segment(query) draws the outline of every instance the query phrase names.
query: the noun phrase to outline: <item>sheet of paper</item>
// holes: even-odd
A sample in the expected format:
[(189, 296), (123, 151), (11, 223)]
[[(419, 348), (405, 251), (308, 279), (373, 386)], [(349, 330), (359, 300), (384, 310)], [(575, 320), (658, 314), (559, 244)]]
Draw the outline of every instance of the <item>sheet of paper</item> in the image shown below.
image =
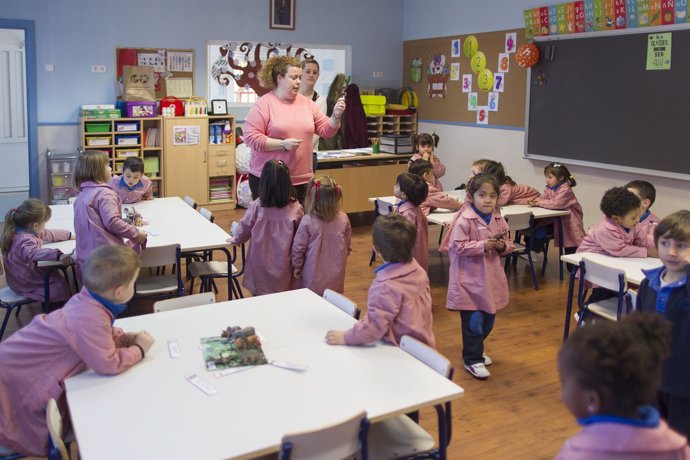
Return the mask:
[(188, 98), (193, 96), (193, 91), (192, 78), (166, 78), (166, 94), (169, 96), (173, 96), (179, 98)]

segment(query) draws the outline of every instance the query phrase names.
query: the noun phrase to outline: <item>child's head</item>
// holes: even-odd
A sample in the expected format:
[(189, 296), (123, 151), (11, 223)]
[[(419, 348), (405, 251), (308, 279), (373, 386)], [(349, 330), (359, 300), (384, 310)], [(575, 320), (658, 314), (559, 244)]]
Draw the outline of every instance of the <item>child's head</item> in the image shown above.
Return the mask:
[(568, 169), (564, 164), (556, 162), (550, 162), (544, 169), (544, 175), (548, 186), (553, 187), (559, 183), (563, 181), (567, 181), (571, 188), (572, 187), (576, 186), (576, 182), (574, 178)]
[(686, 210), (682, 210), (673, 213), (664, 218), (654, 229), (654, 235), (655, 243), (658, 249), (659, 257), (668, 271), (679, 272), (683, 272), (687, 264), (687, 260), (690, 256), (690, 211)]
[(6, 213), (1, 243), (2, 253), (7, 254), (11, 248), (13, 238), (18, 229), (22, 229), (32, 232), (37, 233), (42, 231), (46, 222), (51, 218), (51, 210), (47, 205), (36, 199), (27, 199), (17, 207), (11, 209)]
[(290, 201), (296, 197), (296, 194), (291, 181), (289, 168), (283, 161), (273, 159), (266, 162), (263, 167), (260, 179), (259, 196), (262, 207), (274, 207), (281, 208), (286, 206)]
[(642, 211), (644, 213), (654, 204), (656, 195), (656, 191), (654, 186), (650, 183), (646, 181), (640, 180), (634, 180), (625, 185), (625, 187), (635, 194), (640, 197), (641, 201)]
[(657, 389), (660, 383), (662, 361), (668, 353), (671, 324), (660, 315), (635, 313), (618, 322), (602, 321), (577, 329), (562, 346), (558, 356), (558, 365), (561, 383), (561, 398), (572, 414), (578, 419), (598, 414), (633, 418), (637, 418), (640, 406), (654, 403)]
[(144, 163), (142, 159), (138, 157), (128, 157), (125, 161), (123, 165), (123, 173), (122, 175), (126, 184), (130, 187), (134, 186), (140, 181), (142, 176), (144, 173)]
[(97, 248), (89, 257), (82, 272), (83, 283), (88, 290), (109, 300), (119, 304), (128, 302), (134, 294), (134, 284), (138, 275), (140, 266), (140, 260), (137, 254), (129, 247), (118, 245), (108, 245)]
[(342, 204), (343, 196), (342, 189), (330, 176), (324, 175), (314, 176), (309, 183), (304, 202), (305, 213), (314, 214), (320, 219), (328, 222), (334, 219), (338, 214)]
[(84, 152), (78, 157), (75, 168), (75, 174), (74, 176), (75, 184), (79, 189), (83, 182), (89, 181), (99, 183), (105, 183), (109, 181), (111, 177), (111, 169), (109, 165), (108, 154), (107, 152), (89, 150)]
[(485, 159), (481, 159), (476, 161), (472, 165), (472, 172), (471, 176), (475, 176), (481, 173), (494, 175), (498, 179), (499, 184), (503, 184), (505, 180), (505, 170), (502, 164), (493, 160)]
[(392, 213), (377, 217), (372, 229), (373, 244), (382, 259), (387, 262), (397, 263), (401, 262), (406, 263), (412, 260), (417, 231), (415, 226), (406, 218), (398, 214)]
[(417, 175), (409, 173), (402, 173), (397, 177), (395, 186), (394, 187), (394, 195), (398, 198), (406, 200), (418, 206), (427, 198), (428, 192), (428, 186), (424, 179)]
[(419, 159), (412, 162), (407, 171), (411, 174), (417, 175), (421, 177), (428, 183), (432, 183), (434, 178), (433, 167), (431, 163), (427, 160)]
[(485, 214), (492, 213), (497, 204), (498, 196), (500, 192), (500, 184), (498, 180), (493, 174), (481, 173), (473, 177), (468, 184), (466, 192), (469, 197), (470, 203), (472, 203), (476, 209)]
[(437, 147), (439, 140), (439, 136), (435, 133), (431, 134), (425, 133), (420, 134), (413, 134), (411, 137), (411, 141), (414, 147), (415, 152), (422, 153), (428, 153), (433, 152), (434, 148)]
[(605, 192), (600, 203), (600, 209), (604, 215), (617, 223), (623, 227), (629, 229), (639, 222), (640, 212), (640, 198), (625, 187), (613, 187)]

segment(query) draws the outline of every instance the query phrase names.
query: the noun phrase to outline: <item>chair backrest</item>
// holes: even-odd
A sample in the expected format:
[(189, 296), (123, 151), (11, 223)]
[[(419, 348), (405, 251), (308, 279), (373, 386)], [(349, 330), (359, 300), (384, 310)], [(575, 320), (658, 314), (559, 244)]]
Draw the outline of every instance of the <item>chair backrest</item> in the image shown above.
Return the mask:
[(377, 199), (375, 199), (376, 213), (376, 215), (385, 215), (393, 212), (393, 206), (389, 204), (384, 201)]
[(532, 212), (527, 212), (516, 214), (511, 214), (508, 216), (506, 218), (511, 234), (513, 234), (517, 231), (527, 230), (531, 228), (532, 216)]
[(323, 298), (332, 304), (336, 306), (349, 315), (355, 318), (355, 319), (359, 319), (361, 312), (356, 303), (351, 300), (343, 295), (337, 292), (330, 289), (326, 289), (323, 294)]
[(199, 209), (199, 213), (205, 218), (211, 222), (213, 223), (214, 221), (214, 217), (212, 211), (204, 207), (203, 207)]
[(193, 197), (186, 195), (183, 199), (189, 206), (196, 210), (197, 206), (198, 206), (196, 202)]
[(212, 292), (206, 292), (204, 293), (196, 294), (178, 297), (154, 302), (153, 307), (155, 313), (191, 307), (211, 304), (215, 302), (215, 294)]
[[(621, 291), (624, 292), (627, 290), (627, 284), (625, 281), (625, 274), (622, 270), (608, 266), (604, 264), (585, 257), (580, 261), (581, 275), (584, 281), (588, 281), (600, 287), (617, 292)], [(620, 281), (621, 277), (623, 281), (621, 286)]]
[(179, 269), (180, 259), (180, 244), (171, 244), (158, 247), (147, 248), (140, 254), (141, 266), (142, 268), (163, 266), (168, 265), (176, 265)]
[(399, 347), (417, 359), (433, 369), (440, 374), (450, 379), (452, 376), (453, 368), (449, 360), (432, 348), (418, 340), (410, 336), (405, 335), (401, 339)]
[(353, 416), (332, 425), (305, 432), (287, 434), (283, 436), (280, 456), (280, 460), (292, 459), (297, 460), (323, 460), (340, 459), (357, 457), (364, 460), (368, 459), (366, 438), (368, 431), (368, 423), (365, 411), (361, 411)]
[(69, 205), (70, 204), (73, 204), (76, 200), (77, 197), (76, 196), (74, 197), (69, 197), (67, 201)]
[(632, 289), (628, 289), (625, 296), (626, 301), (627, 311), (629, 313), (635, 310), (637, 310), (637, 291), (636, 291)]
[(60, 413), (55, 399), (51, 398), (48, 402), (46, 410), (46, 421), (49, 433), (50, 445), (48, 459), (55, 459), (59, 458), (63, 460), (69, 460), (70, 458), (66, 447), (62, 439), (62, 434), (63, 426), (62, 417)]

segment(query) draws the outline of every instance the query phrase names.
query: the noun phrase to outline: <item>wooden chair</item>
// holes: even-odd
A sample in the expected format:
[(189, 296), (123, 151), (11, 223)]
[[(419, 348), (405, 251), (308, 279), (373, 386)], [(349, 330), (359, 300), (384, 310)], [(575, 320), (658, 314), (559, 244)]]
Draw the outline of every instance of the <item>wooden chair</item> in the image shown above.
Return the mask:
[[(152, 248), (147, 248), (140, 254), (141, 266), (141, 270), (135, 286), (135, 298), (140, 297), (163, 296), (174, 296), (179, 297), (184, 295), (184, 287), (179, 267), (181, 262), (181, 253), (179, 244), (173, 244), (164, 246)], [(172, 265), (174, 269), (172, 274), (155, 274), (152, 269), (156, 267), (164, 267), (168, 265)], [(149, 273), (145, 273), (147, 268)]]
[[(7, 286), (0, 288), (0, 308), (5, 309), (6, 310), (2, 324), (0, 327), (0, 342), (2, 339), (12, 311), (16, 308), (15, 316), (18, 317), (21, 307), (28, 304), (34, 303), (34, 300), (21, 295), (14, 292), (10, 287)], [(2, 258), (0, 255), (0, 274), (4, 274), (4, 270)]]
[[(514, 241), (515, 248), (513, 252), (505, 256), (505, 267), (506, 272), (511, 264), (515, 266), (520, 256), (526, 256), (529, 264), (531, 275), (533, 281), (534, 289), (538, 291), (538, 282), (534, 266), (532, 255), (532, 244), (534, 240), (533, 235), (534, 221), (532, 212), (527, 212), (523, 213), (510, 215), (506, 218), (509, 227), (510, 234)], [(526, 239), (524, 244), (518, 241), (518, 240), (524, 237)]]
[(212, 292), (206, 292), (204, 293), (196, 294), (173, 298), (154, 302), (153, 307), (155, 313), (157, 313), (179, 309), (210, 304), (215, 303), (215, 294)]
[(51, 398), (48, 402), (46, 412), (46, 418), (49, 434), (49, 443), (48, 460), (70, 460), (69, 452), (62, 437), (63, 425), (62, 417), (57, 406), (55, 399)]
[[(214, 287), (214, 280), (220, 278), (227, 278), (228, 286), (228, 299), (244, 297), (238, 278), (243, 275), (246, 255), (245, 245), (241, 243), (238, 256), (238, 246), (232, 246), (232, 255), (229, 250), (225, 248), (216, 248), (209, 251), (210, 254), (208, 260), (193, 261), (189, 263), (187, 268), (191, 278), (190, 287), (190, 295), (194, 290), (194, 283), (196, 278), (200, 278), (200, 291), (203, 292), (211, 291)], [(213, 260), (213, 253), (218, 251), (223, 252), (226, 257), (226, 261)], [(236, 268), (240, 256), (241, 269)]]
[(358, 320), (360, 319), (361, 311), (353, 301), (341, 294), (337, 292), (330, 289), (326, 289), (323, 294), (323, 298), (343, 311)]
[[(438, 404), (434, 406), (437, 412), (439, 445), (436, 449), (434, 438), (429, 434), (407, 415), (401, 415), (392, 419), (388, 419), (371, 425), (368, 438), (369, 452), (369, 459), (376, 459), (408, 458), (413, 457), (447, 459), (446, 451), (452, 435), (452, 418), (450, 401), (443, 404)], [(421, 342), (409, 336), (402, 336), (399, 347), (448, 379), (452, 381), (453, 368), (450, 362), (442, 355), (435, 350)]]
[(362, 460), (367, 460), (367, 433), (369, 424), (365, 412), (361, 411), (353, 416), (338, 423), (332, 425), (309, 431), (287, 434), (283, 436), (279, 460), (325, 460), (351, 458), (357, 457)]
[[(393, 212), (393, 206), (377, 198), (375, 199), (374, 218), (375, 221), (378, 216), (388, 214)], [(376, 258), (376, 250), (372, 247), (371, 257), (369, 262), (369, 266), (373, 265)]]
[(197, 204), (193, 197), (186, 195), (183, 199), (183, 201), (191, 207), (196, 210), (198, 205)]

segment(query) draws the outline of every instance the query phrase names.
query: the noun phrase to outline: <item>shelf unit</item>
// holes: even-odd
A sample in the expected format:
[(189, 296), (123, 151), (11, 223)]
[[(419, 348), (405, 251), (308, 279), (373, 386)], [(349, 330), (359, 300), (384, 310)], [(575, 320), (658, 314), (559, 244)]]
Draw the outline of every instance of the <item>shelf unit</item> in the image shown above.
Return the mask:
[[(236, 144), (235, 135), (235, 117), (231, 115), (208, 115), (208, 137), (209, 141), (208, 152), (209, 157), (208, 168), (209, 185), (208, 190), (208, 204), (215, 209), (234, 209), (236, 205), (235, 181), (236, 177), (235, 160), (235, 148)], [(223, 129), (227, 121), (231, 127), (227, 139), (223, 133)]]
[(162, 164), (162, 123), (160, 117), (152, 117), (148, 118), (120, 118), (110, 119), (80, 118), (80, 143), (83, 150), (98, 150), (107, 154), (114, 174), (121, 174), (122, 166), (127, 157), (139, 157), (144, 161), (145, 173), (153, 182), (153, 193), (155, 197), (163, 197)]
[(51, 204), (67, 204), (69, 199), (77, 196), (78, 192), (74, 184), (74, 173), (78, 152), (60, 153), (49, 151), (47, 153), (48, 177), (48, 181), (50, 192)]
[(369, 139), (391, 134), (399, 134), (411, 136), (417, 132), (417, 115), (415, 113), (406, 115), (396, 115), (390, 114), (375, 116), (367, 116), (367, 131)]

